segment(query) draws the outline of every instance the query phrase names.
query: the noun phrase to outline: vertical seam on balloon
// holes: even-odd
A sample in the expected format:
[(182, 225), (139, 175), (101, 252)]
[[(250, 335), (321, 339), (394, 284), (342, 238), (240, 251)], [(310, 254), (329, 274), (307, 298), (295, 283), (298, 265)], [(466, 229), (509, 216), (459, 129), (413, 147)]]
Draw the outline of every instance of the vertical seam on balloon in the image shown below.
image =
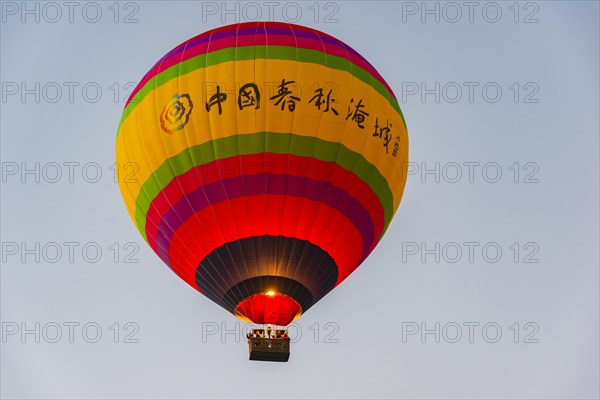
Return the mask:
[[(291, 276), (295, 278), (295, 274), (293, 271), (289, 274), (291, 260), (288, 259), (286, 264), (285, 269), (281, 268), (282, 272), (285, 276)], [(298, 220), (296, 225), (296, 229), (291, 229), (290, 225), (290, 233), (297, 238), (297, 232), (299, 220)], [(289, 141), (288, 149), (293, 146), (293, 136)], [(285, 216), (286, 208), (284, 203), (282, 210), (283, 216)], [(293, 127), (294, 119), (295, 115), (292, 115), (292, 127), (291, 132), (293, 132)], [(291, 288), (286, 288), (284, 283), (283, 290), (291, 290)], [(285, 24), (286, 28), (291, 29), (289, 24)], [(265, 59), (269, 60), (268, 56), (269, 55), (265, 54)], [(265, 34), (267, 38), (268, 36), (266, 30), (265, 26)], [(282, 229), (284, 225), (282, 221), (281, 228)], [(283, 232), (280, 229), (280, 236)], [(296, 50), (296, 56), (297, 54), (297, 48)], [(300, 254), (304, 254), (301, 251)], [(291, 232), (294, 232), (293, 235)], [(296, 74), (297, 77), (297, 71)], [(275, 139), (275, 137), (272, 138)], [(296, 266), (297, 269), (297, 263)]]
[[(365, 252), (369, 250), (364, 248), (364, 244), (362, 244), (363, 248), (362, 254), (358, 264), (351, 272), (350, 270), (347, 276), (349, 276), (358, 266), (363, 261)], [(358, 157), (354, 157), (354, 161), (352, 170), (357, 167), (360, 160)], [(350, 181), (348, 178), (343, 185), (343, 190), (347, 192), (347, 188)], [(354, 76), (354, 64), (351, 62), (349, 62), (351, 71), (350, 72), (351, 75)], [(340, 154), (339, 150), (336, 156), (335, 161), (339, 166)], [(344, 43), (340, 41), (340, 43), (344, 49), (349, 58), (348, 51)], [(338, 276), (336, 281), (336, 285), (341, 278), (342, 279), (341, 275), (338, 271)], [(364, 143), (367, 143), (368, 139), (368, 134), (365, 134)], [(346, 120), (345, 127), (349, 124)]]
[[(235, 51), (234, 60), (236, 61), (233, 66), (234, 70), (234, 87), (237, 88), (241, 83), (237, 81), (237, 71), (238, 65), (237, 63), (239, 31), (241, 24), (236, 25), (235, 46)], [(239, 162), (240, 168), (240, 176), (243, 189), (244, 193), (246, 193), (246, 186), (245, 181), (243, 177), (243, 166), (242, 159), (240, 153), (240, 146), (239, 135), (236, 136), (237, 148), (237, 154)], [(246, 271), (247, 276), (251, 276), (250, 273), (246, 258), (247, 257), (242, 257), (242, 262)], [(239, 121), (236, 117), (236, 132), (239, 132)], [(234, 215), (231, 209), (231, 206), (229, 206), (230, 212), (235, 225), (237, 226), (234, 219)], [(255, 293), (256, 289), (253, 282), (250, 283), (252, 287), (252, 291)], [(238, 238), (241, 236), (239, 231), (236, 230), (236, 235)], [(244, 202), (247, 212), (248, 210), (248, 206), (246, 202)], [(241, 253), (245, 256), (245, 252), (243, 248)], [(241, 268), (236, 262), (236, 268)], [(240, 275), (240, 279), (244, 280), (242, 276)], [(236, 115), (240, 111), (236, 110)], [(246, 287), (245, 283), (244, 285), (245, 289)], [(238, 95), (239, 98), (239, 92)]]
[[(319, 33), (315, 32), (316, 36), (321, 43), (323, 50), (322, 52), (325, 58), (325, 65), (329, 75), (329, 55), (327, 52), (326, 47)], [(339, 165), (338, 161), (342, 144), (342, 140), (345, 135), (345, 131), (341, 131), (340, 136), (335, 155), (332, 160), (335, 163)], [(317, 290), (324, 286), (327, 279), (333, 272), (328, 272), (326, 276), (321, 268), (321, 274), (319, 277), (320, 284), (317, 288)], [(320, 138), (321, 124), (323, 120), (323, 112), (321, 112), (319, 120), (319, 126), (317, 134), (317, 138)], [(324, 234), (319, 238), (318, 247), (323, 248), (325, 238)], [(331, 180), (334, 169), (332, 169), (325, 180), (330, 182)], [(317, 214), (317, 218), (323, 209), (323, 203), (322, 201)], [(340, 265), (336, 264), (336, 268), (339, 278), (340, 272)], [(324, 257), (319, 261), (318, 265), (321, 265), (325, 259)], [(332, 221), (330, 218), (328, 226), (330, 230)], [(324, 198), (325, 194), (324, 192), (322, 198)], [(361, 242), (361, 248), (363, 245)]]
[[(240, 175), (242, 179), (244, 189), (244, 193), (247, 193), (248, 184), (243, 177), (244, 173), (243, 164), (241, 157), (240, 152), (238, 152), (238, 156), (240, 160), (240, 169), (241, 167)], [(254, 239), (252, 241), (252, 246), (256, 260), (258, 262), (259, 247)], [(249, 216), (252, 211), (246, 198), (244, 202), (246, 213)], [(259, 276), (261, 271), (260, 270), (260, 266), (256, 261), (255, 268), (251, 268), (256, 270), (255, 276)], [(254, 75), (256, 79), (256, 59), (254, 59)], [(255, 28), (255, 36), (259, 29), (259, 23), (256, 23)], [(239, 143), (240, 141), (240, 136), (238, 135), (237, 139), (238, 145), (238, 150), (240, 147)], [(246, 260), (243, 260), (246, 264), (247, 271), (251, 271), (247, 264)], [(258, 291), (252, 282), (253, 289), (254, 293)], [(246, 255), (246, 249), (242, 252)], [(252, 274), (247, 275), (252, 277)], [(254, 53), (256, 50), (254, 47)], [(256, 117), (255, 122), (256, 124)]]
[[(329, 254), (323, 248), (323, 241), (326, 233), (321, 233), (315, 241), (317, 247), (323, 250), (323, 254), (321, 260), (317, 261), (312, 259), (318, 254), (314, 250), (310, 260), (314, 267), (314, 271), (319, 271), (319, 267), (325, 259), (325, 254)], [(329, 62), (323, 41), (315, 31), (315, 34), (321, 43), (322, 49), (322, 55), (324, 55), (326, 71), (329, 71)], [(320, 135), (323, 119), (323, 111), (320, 110), (319, 121), (315, 137), (318, 139)], [(319, 199), (320, 204), (315, 216), (317, 218), (323, 209), (323, 200), (326, 194), (324, 190)], [(299, 281), (304, 282), (306, 278), (306, 269), (303, 270)], [(313, 279), (322, 283), (323, 274), (321, 273), (318, 280), (316, 275)], [(308, 234), (308, 237), (311, 237), (314, 231), (314, 225)], [(318, 291), (318, 285), (316, 288), (317, 292), (313, 294), (313, 301), (317, 297)], [(324, 179), (326, 181), (330, 181), (330, 175)], [(315, 150), (318, 144), (315, 139)], [(307, 183), (307, 190), (311, 189)], [(335, 263), (336, 269), (338, 268), (337, 263)], [(331, 220), (329, 220), (329, 227), (331, 223)], [(317, 172), (317, 178), (319, 175), (318, 170)], [(311, 165), (315, 164), (311, 161)], [(337, 150), (339, 151), (339, 146)]]
[[(286, 214), (287, 194), (288, 184), (288, 180), (286, 180), (285, 184), (283, 205), (281, 208), (281, 212), (282, 214), (280, 219), (279, 234), (280, 234), (277, 238), (277, 247), (275, 250), (276, 258), (276, 266), (275, 275), (279, 275), (281, 271), (286, 276), (290, 260), (288, 258), (288, 262), (286, 265), (284, 271), (282, 265), (280, 268), (279, 252), (279, 248), (281, 244), (281, 234), (283, 233), (284, 223), (284, 218)], [(289, 154), (291, 149), (293, 145), (293, 135), (288, 142), (288, 146), (287, 150), (288, 156), (288, 165), (290, 159)], [(295, 115), (296, 111), (295, 109), (292, 116), (292, 121), (291, 125), (290, 132), (294, 132)], [(293, 30), (288, 23), (286, 25), (289, 30), (293, 36)], [(298, 69), (296, 69), (295, 78), (297, 81), (298, 77)], [(283, 283), (283, 288), (286, 289), (286, 282)], [(285, 164), (281, 167), (285, 168)], [(282, 172), (285, 174), (286, 171)], [(297, 49), (296, 52), (297, 55)]]
[[(341, 189), (347, 192), (347, 186), (351, 179), (347, 178), (345, 182), (341, 183), (340, 188)], [(340, 159), (341, 154), (338, 148), (338, 152), (337, 152), (334, 160), (332, 161), (334, 162), (338, 165), (340, 165), (339, 161)], [(324, 290), (322, 288), (328, 280), (327, 279), (323, 279), (322, 281), (321, 279), (321, 284), (319, 287), (320, 290)], [(336, 283), (338, 279), (339, 280), (341, 273), (340, 269), (341, 267), (342, 266), (338, 265), (338, 274), (336, 278)], [(358, 157), (352, 157), (355, 161), (354, 165), (356, 166), (357, 163), (359, 159)], [(318, 35), (319, 39), (322, 41), (321, 37), (322, 36)], [(338, 197), (338, 206), (339, 204), (340, 199)], [(329, 274), (325, 277), (330, 278)], [(364, 244), (361, 244), (362, 247), (364, 247)], [(328, 292), (323, 295), (323, 297), (328, 293)], [(347, 123), (345, 123), (345, 128), (347, 125)], [(341, 138), (340, 140), (340, 144), (342, 142)], [(347, 52), (345, 48), (344, 46), (344, 50)], [(352, 63), (350, 63), (352, 69)], [(352, 73), (351, 71), (351, 75), (355, 75)], [(342, 138), (345, 134), (345, 132), (342, 136)], [(334, 285), (335, 287), (335, 282)]]
[[(270, 44), (269, 43), (269, 35), (267, 31), (266, 22), (263, 22), (262, 25), (263, 30), (265, 39), (265, 57), (266, 61), (265, 64), (267, 72), (266, 73), (268, 77), (269, 56), (268, 58)], [(266, 159), (265, 150), (269, 148), (270, 144), (269, 141), (269, 137), (265, 135), (264, 138), (264, 144), (262, 156), (263, 164), (263, 169), (266, 165)], [(269, 208), (268, 182), (266, 174), (264, 179), (265, 191), (265, 211), (268, 212)], [(268, 286), (272, 286), (272, 280), (269, 276), (269, 268), (267, 264), (266, 272), (267, 276), (266, 280)], [(268, 258), (268, 248), (269, 246), (268, 239), (266, 245), (261, 239), (259, 242), (260, 245), (268, 247), (265, 251)], [(269, 229), (268, 225), (265, 220), (265, 229), (264, 235), (269, 235)], [(267, 111), (265, 111), (265, 119), (271, 114)], [(263, 271), (257, 262), (257, 266), (259, 270), (259, 274)], [(269, 220), (268, 215), (264, 214), (264, 219)]]
[[(211, 140), (210, 142), (212, 146), (214, 158), (216, 159), (217, 150), (215, 144), (215, 139), (213, 133), (214, 132), (212, 120), (209, 112), (208, 119), (209, 123)], [(229, 248), (225, 242), (225, 240), (221, 226), (217, 223), (216, 225), (221, 235), (221, 240), (225, 243), (225, 247), (230, 257), (232, 257), (231, 252)], [(227, 267), (223, 269), (227, 270), (222, 272), (228, 274), (232, 281), (236, 281)], [(220, 253), (215, 253), (220, 261), (222, 266), (225, 267), (225, 263)], [(207, 51), (210, 46), (211, 41), (212, 37), (212, 32), (207, 43)], [(207, 80), (207, 68), (204, 69), (205, 83)], [(214, 219), (217, 221), (217, 217), (211, 207), (211, 211)], [(218, 268), (215, 268), (215, 271), (222, 277), (221, 273), (220, 273)], [(219, 178), (223, 177), (219, 169)], [(224, 188), (223, 189), (226, 198), (227, 196)], [(219, 300), (223, 301), (226, 299), (219, 298)], [(214, 267), (211, 260), (208, 260), (211, 264)], [(242, 294), (238, 287), (239, 294), (242, 295)], [(199, 264), (202, 260), (199, 260), (198, 263)], [(207, 59), (207, 66), (208, 64), (208, 57)], [(196, 271), (198, 272), (198, 268)]]
[[(286, 25), (294, 39), (296, 55), (296, 61), (299, 58), (298, 43), (293, 26), (288, 23)], [(297, 237), (299, 226), (302, 220), (302, 216), (304, 215), (305, 205), (306, 203), (303, 202), (297, 218), (297, 222), (295, 230), (295, 234)], [(297, 280), (302, 283), (302, 279), (298, 279), (298, 270), (300, 267), (300, 263), (296, 263), (292, 275), (296, 281)], [(289, 149), (293, 147), (293, 143), (295, 138), (293, 133), (290, 138), (288, 152), (289, 154)], [(306, 251), (307, 242), (304, 242), (302, 250), (300, 254), (304, 255)], [(299, 75), (298, 62), (295, 63), (296, 68), (296, 72), (295, 74), (297, 80)], [(292, 118), (292, 127), (291, 132), (294, 132), (295, 112)], [(289, 265), (289, 259), (286, 268), (286, 273)], [(314, 250), (311, 258), (311, 260), (314, 255)], [(311, 160), (311, 166), (313, 163), (312, 158)], [(307, 237), (310, 237), (310, 231), (309, 233)], [(293, 294), (298, 295), (297, 292)], [(285, 213), (285, 207), (284, 210)]]
[[(221, 267), (226, 270), (232, 282), (238, 282), (238, 278), (243, 281), (238, 265), (235, 261), (231, 250), (229, 246), (233, 243), (224, 243), (224, 253), (222, 258), (220, 252), (215, 253), (220, 259), (222, 264)], [(227, 210), (233, 222), (233, 212), (230, 204), (230, 200), (226, 189), (222, 182), (224, 178), (220, 170), (219, 171), (219, 180), (217, 181), (221, 187), (225, 198), (223, 202), (227, 206)], [(234, 62), (232, 66), (234, 83), (235, 86), (235, 79), (236, 75), (235, 70), (235, 61), (237, 57), (237, 35), (235, 36), (236, 44), (234, 48)], [(235, 236), (239, 238), (239, 233), (237, 229), (237, 224), (233, 223), (231, 224)], [(230, 270), (226, 262), (227, 256), (233, 262), (231, 265), (234, 271)], [(214, 137), (212, 141), (216, 159), (217, 148)], [(245, 290), (247, 290), (245, 282), (243, 285)], [(239, 145), (237, 150), (239, 154)], [(218, 222), (219, 228), (221, 225)], [(211, 130), (211, 137), (212, 135), (212, 128)], [(222, 298), (221, 301), (226, 300)], [(216, 221), (216, 215), (214, 214)], [(235, 131), (238, 132), (237, 128)]]
[[(287, 180), (285, 183), (285, 187), (283, 191), (283, 204), (281, 208), (281, 212), (280, 223), (278, 231), (280, 235), (275, 238), (277, 244), (275, 250), (275, 276), (280, 276), (280, 259), (281, 233), (283, 232), (285, 211), (286, 207), (287, 191)], [(294, 121), (295, 117), (295, 110), (292, 119), (292, 123), (291, 132), (293, 132)], [(288, 153), (291, 146), (291, 139), (288, 146)], [(282, 290), (285, 289), (285, 281), (284, 281)], [(268, 35), (266, 35), (266, 41), (268, 41)], [(265, 151), (270, 147), (266, 146)], [(288, 163), (289, 161), (289, 153), (288, 155)], [(284, 166), (281, 167), (285, 168)]]

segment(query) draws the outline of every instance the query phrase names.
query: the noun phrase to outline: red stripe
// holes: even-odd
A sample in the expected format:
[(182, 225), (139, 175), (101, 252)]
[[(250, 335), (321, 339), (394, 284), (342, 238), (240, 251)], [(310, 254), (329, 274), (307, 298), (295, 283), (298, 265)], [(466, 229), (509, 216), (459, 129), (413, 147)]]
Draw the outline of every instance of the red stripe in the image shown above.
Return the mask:
[(329, 182), (348, 193), (352, 197), (358, 201), (368, 213), (374, 226), (374, 237), (378, 238), (383, 230), (384, 222), (384, 213), (379, 199), (369, 186), (353, 173), (349, 172), (333, 162), (324, 162), (313, 158), (296, 156), (287, 154), (267, 153), (235, 156), (214, 161), (210, 163), (194, 167), (183, 174), (173, 179), (152, 201), (146, 216), (146, 233), (148, 242), (154, 250), (158, 251), (156, 241), (158, 228), (162, 219), (172, 206), (180, 200), (185, 194), (193, 191), (203, 185), (210, 184), (222, 179), (243, 176), (249, 177), (266, 172), (291, 175), (291, 181), (294, 176), (309, 177), (316, 180)]
[(172, 269), (186, 282), (196, 288), (195, 277), (197, 267), (204, 257), (216, 248), (238, 239), (266, 235), (292, 237), (307, 241), (320, 247), (331, 256), (338, 266), (338, 284), (346, 278), (358, 265), (362, 252), (362, 240), (361, 236), (350, 220), (336, 210), (315, 201), (284, 196), (258, 195), (225, 201), (198, 212), (190, 218), (176, 231), (170, 244), (169, 259)]

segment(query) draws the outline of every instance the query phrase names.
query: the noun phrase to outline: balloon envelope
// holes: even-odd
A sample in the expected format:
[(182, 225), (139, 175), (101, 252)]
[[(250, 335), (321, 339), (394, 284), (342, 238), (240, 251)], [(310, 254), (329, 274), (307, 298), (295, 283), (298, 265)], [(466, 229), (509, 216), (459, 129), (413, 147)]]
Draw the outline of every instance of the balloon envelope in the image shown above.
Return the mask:
[(402, 197), (408, 162), (408, 137), (404, 119), (392, 90), (374, 68), (353, 49), (330, 35), (298, 25), (259, 22), (230, 25), (204, 33), (179, 45), (160, 59), (135, 88), (124, 110), (116, 141), (116, 156), (120, 174), (119, 185), (129, 212), (144, 239), (164, 262), (187, 283), (236, 316), (260, 324), (288, 325), (349, 276), (375, 248), (391, 221)]

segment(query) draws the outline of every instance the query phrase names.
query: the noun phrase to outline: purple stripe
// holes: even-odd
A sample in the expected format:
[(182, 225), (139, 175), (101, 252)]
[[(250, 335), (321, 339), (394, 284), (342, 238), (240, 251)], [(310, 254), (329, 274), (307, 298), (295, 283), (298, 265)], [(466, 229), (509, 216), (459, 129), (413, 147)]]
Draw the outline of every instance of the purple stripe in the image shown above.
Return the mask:
[[(374, 227), (369, 215), (359, 202), (347, 193), (328, 182), (314, 180), (306, 177), (300, 177), (278, 174), (265, 173), (251, 176), (242, 176), (226, 179), (210, 184), (202, 186), (187, 194), (171, 207), (161, 220), (156, 238), (160, 258), (168, 264), (168, 254), (171, 240), (174, 234), (180, 226), (196, 213), (211, 205), (230, 199), (263, 194), (284, 195), (299, 197), (321, 202), (339, 211), (351, 221), (357, 228), (362, 238), (363, 244), (361, 262), (365, 259), (374, 243)], [(245, 182), (252, 181), (247, 186)]]
[(238, 30), (234, 28), (201, 36), (184, 43), (167, 53), (161, 60), (166, 59), (198, 45), (210, 41), (230, 37), (236, 35), (240, 36), (255, 35), (263, 32), (267, 35), (283, 35), (300, 37), (318, 40), (334, 45), (353, 54), (362, 60), (373, 69), (371, 64), (366, 59), (353, 49), (342, 42), (332, 37), (320, 35), (316, 32), (295, 29), (290, 25), (290, 29), (268, 26), (257, 26), (255, 27), (243, 28)]

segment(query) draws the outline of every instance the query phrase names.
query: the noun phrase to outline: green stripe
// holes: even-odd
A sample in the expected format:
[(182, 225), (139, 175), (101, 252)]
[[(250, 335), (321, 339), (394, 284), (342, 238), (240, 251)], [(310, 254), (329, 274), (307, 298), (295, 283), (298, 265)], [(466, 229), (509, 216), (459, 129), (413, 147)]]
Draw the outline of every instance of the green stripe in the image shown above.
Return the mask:
[(145, 230), (147, 213), (151, 202), (173, 179), (194, 167), (212, 162), (219, 159), (240, 155), (247, 155), (265, 152), (311, 157), (326, 162), (335, 162), (343, 168), (354, 173), (369, 186), (378, 197), (384, 211), (384, 232), (390, 222), (393, 212), (393, 195), (386, 180), (375, 167), (371, 164), (361, 155), (352, 151), (338, 143), (326, 141), (313, 137), (267, 132), (229, 136), (191, 147), (164, 161), (142, 186), (136, 201), (136, 224), (143, 237), (147, 240)]
[(235, 60), (240, 61), (256, 59), (275, 59), (297, 61), (317, 64), (351, 73), (355, 77), (372, 87), (387, 100), (394, 109), (399, 113), (406, 128), (404, 117), (397, 101), (388, 91), (382, 83), (365, 70), (345, 58), (326, 54), (319, 51), (286, 46), (246, 46), (237, 48), (233, 47), (202, 54), (172, 66), (151, 78), (136, 94), (124, 110), (117, 135), (123, 122), (132, 111), (151, 91), (177, 77), (199, 69)]

